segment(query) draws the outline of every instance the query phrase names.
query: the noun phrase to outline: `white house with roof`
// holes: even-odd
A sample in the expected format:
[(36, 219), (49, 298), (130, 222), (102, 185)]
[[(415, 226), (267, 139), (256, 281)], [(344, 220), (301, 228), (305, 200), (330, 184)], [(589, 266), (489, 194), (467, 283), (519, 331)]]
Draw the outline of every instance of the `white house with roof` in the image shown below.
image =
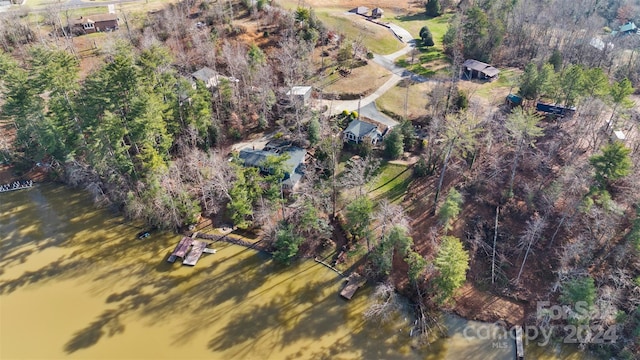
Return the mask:
[(382, 134), (376, 125), (363, 121), (356, 119), (351, 121), (347, 127), (343, 132), (343, 141), (347, 142), (360, 143), (364, 141), (370, 142), (371, 144), (375, 144), (382, 140)]
[[(207, 88), (217, 88), (222, 80), (225, 79), (231, 82), (238, 82), (238, 80), (232, 77), (228, 77), (220, 74), (216, 72), (216, 71), (212, 69), (207, 67), (203, 67), (203, 68), (191, 74), (192, 80), (199, 80), (203, 82)], [(195, 89), (195, 82), (193, 86)]]

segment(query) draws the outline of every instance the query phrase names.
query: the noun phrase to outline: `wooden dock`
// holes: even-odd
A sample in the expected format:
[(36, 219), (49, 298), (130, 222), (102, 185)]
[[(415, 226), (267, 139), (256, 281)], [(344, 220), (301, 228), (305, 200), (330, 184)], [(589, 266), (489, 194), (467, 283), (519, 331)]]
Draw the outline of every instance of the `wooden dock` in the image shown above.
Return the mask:
[(9, 192), (18, 190), (27, 189), (33, 187), (33, 181), (29, 180), (25, 180), (27, 181), (14, 181), (13, 183), (5, 184), (0, 184), (0, 193), (5, 192)]
[(192, 243), (192, 248), (187, 257), (183, 260), (183, 264), (186, 265), (195, 266), (197, 262), (203, 253), (208, 243), (203, 241), (194, 240)]
[(168, 262), (173, 263), (174, 263), (177, 258), (180, 258), (185, 259), (185, 257), (194, 239), (190, 237), (183, 237), (167, 260)]
[(366, 279), (358, 273), (351, 273), (347, 279), (347, 283), (340, 293), (341, 296), (349, 300), (353, 297), (358, 288), (362, 287), (366, 283)]
[(516, 359), (519, 360), (524, 360), (524, 356), (523, 335), (523, 330), (521, 326), (516, 324), (515, 328), (515, 332), (516, 352)]

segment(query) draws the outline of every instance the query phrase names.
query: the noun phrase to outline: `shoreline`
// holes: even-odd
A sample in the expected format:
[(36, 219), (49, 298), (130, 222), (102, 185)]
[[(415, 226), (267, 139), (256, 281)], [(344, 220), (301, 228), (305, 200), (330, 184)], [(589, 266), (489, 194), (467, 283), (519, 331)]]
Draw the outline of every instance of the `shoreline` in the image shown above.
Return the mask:
[[(510, 326), (524, 324), (526, 305), (517, 303), (512, 300), (487, 292), (479, 290), (474, 284), (467, 282), (458, 292), (455, 297), (456, 303), (452, 308), (440, 308), (439, 311), (451, 312), (466, 320), (473, 321), (479, 321), (489, 323), (504, 322)], [(224, 242), (271, 254), (266, 243), (261, 239), (254, 242), (247, 241), (229, 231), (221, 234), (202, 233), (197, 231), (181, 231), (176, 233), (186, 236), (194, 236), (201, 239)], [(14, 172), (14, 165), (0, 165), (0, 183), (10, 183), (14, 181), (27, 180), (37, 181), (41, 183), (55, 183), (66, 187), (66, 184), (57, 183), (46, 178), (46, 173), (32, 169), (27, 172), (22, 176), (17, 176)], [(304, 256), (300, 259), (314, 260), (315, 256)], [(404, 296), (410, 295), (398, 291)]]

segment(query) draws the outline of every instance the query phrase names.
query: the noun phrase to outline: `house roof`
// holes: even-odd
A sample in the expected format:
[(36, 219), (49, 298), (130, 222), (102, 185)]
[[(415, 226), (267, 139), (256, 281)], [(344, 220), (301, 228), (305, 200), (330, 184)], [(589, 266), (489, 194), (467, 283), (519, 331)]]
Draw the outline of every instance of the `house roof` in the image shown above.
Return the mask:
[(621, 26), (620, 25), (619, 32), (622, 32), (637, 31), (638, 28), (637, 27), (634, 22), (629, 22), (625, 24)]
[(241, 150), (239, 156), (243, 161), (245, 166), (261, 167), (267, 159), (268, 156), (277, 156), (285, 153), (290, 156), (284, 164), (285, 176), (282, 183), (286, 186), (292, 187), (299, 182), (304, 174), (302, 167), (306, 154), (306, 150), (292, 146), (284, 148), (279, 149), (279, 153), (273, 150), (259, 150), (245, 149)]
[(369, 8), (363, 6), (359, 6), (349, 11), (349, 12), (359, 14), (365, 14), (369, 12)]
[(486, 76), (493, 77), (499, 74), (499, 70), (486, 63), (471, 59), (467, 59), (463, 64), (463, 66), (469, 69), (484, 73)]
[(106, 21), (113, 21), (118, 19), (117, 14), (105, 13), (103, 14), (97, 14), (82, 16), (76, 19), (72, 19), (69, 21), (70, 25), (92, 23)]
[(376, 9), (375, 7), (372, 11), (373, 14), (382, 14), (384, 13), (383, 9), (382, 9), (378, 7)]
[(294, 95), (295, 96), (303, 96), (305, 95), (312, 90), (312, 86), (294, 86), (285, 94), (288, 96)]
[(191, 74), (194, 79), (200, 80), (206, 83), (208, 88), (211, 80), (213, 80), (212, 86), (217, 87), (222, 79), (230, 80), (228, 81), (233, 82), (238, 82), (239, 80), (233, 77), (229, 77), (219, 74), (215, 70), (205, 67)]
[(203, 67), (203, 68), (193, 73), (192, 72), (192, 77), (196, 78), (196, 79), (204, 81), (205, 83), (209, 81), (213, 78), (216, 78), (218, 74), (214, 70), (207, 67)]
[(624, 141), (626, 138), (625, 134), (621, 131), (618, 130), (613, 132), (614, 135), (617, 140)]
[(350, 122), (347, 127), (344, 131), (352, 133), (358, 138), (366, 136), (372, 136), (377, 133), (380, 134), (376, 125), (367, 122), (361, 121), (356, 119)]

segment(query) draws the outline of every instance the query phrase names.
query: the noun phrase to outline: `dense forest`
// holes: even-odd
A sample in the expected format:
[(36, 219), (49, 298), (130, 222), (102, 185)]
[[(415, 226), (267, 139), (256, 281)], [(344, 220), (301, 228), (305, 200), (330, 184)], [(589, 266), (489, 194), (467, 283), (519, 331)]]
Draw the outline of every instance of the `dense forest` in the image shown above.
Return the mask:
[[(631, 97), (640, 84), (639, 34), (610, 34), (632, 20), (640, 24), (640, 3), (615, 1), (427, 1), (422, 8), (430, 15), (453, 14), (442, 42), (451, 63), (447, 75), (428, 95), (430, 105), (418, 119), (403, 119), (378, 146), (344, 144), (338, 133), (360, 115), (350, 111), (334, 116), (292, 100), (285, 94), (294, 85), (304, 84), (314, 73), (313, 52), (332, 50), (330, 62), (340, 68), (347, 61), (366, 64), (373, 56), (361, 43), (323, 25), (312, 9), (300, 7), (295, 12), (261, 1), (188, 1), (169, 5), (137, 22), (124, 17), (126, 25), (98, 48), (99, 65), (83, 68), (83, 57), (65, 32), (62, 12), (51, 10), (45, 18), (46, 30), (34, 31), (26, 14), (10, 13), (0, 16), (0, 116), (5, 123), (0, 158), (22, 172), (37, 167), (54, 180), (89, 191), (98, 206), (108, 206), (160, 228), (182, 230), (208, 217), (261, 235), (275, 259), (286, 265), (300, 255), (313, 256), (332, 247), (338, 264), (347, 257), (380, 284), (374, 294), (380, 301), (364, 314), (370, 319), (384, 320), (397, 305), (395, 298), (398, 289), (415, 301), (424, 334), (431, 333), (431, 309), (452, 307), (456, 289), (468, 282), (525, 306), (528, 323), (546, 327), (567, 323), (589, 325), (582, 345), (607, 356), (632, 359), (640, 352), (640, 204), (638, 112)], [(282, 189), (284, 155), (267, 158), (267, 173), (244, 165), (230, 146), (262, 131), (310, 151), (303, 183), (288, 195)], [(522, 106), (489, 107), (459, 89), (462, 61), (470, 58), (523, 70), (512, 90), (522, 98)], [(418, 159), (411, 167), (412, 180), (399, 203), (369, 196), (372, 183), (388, 160), (407, 158), (406, 153)], [(567, 305), (568, 320), (536, 315), (537, 300)], [(225, 75), (213, 90), (188, 75), (205, 66)], [(572, 111), (567, 117), (545, 116), (535, 110), (538, 100), (562, 105)], [(616, 341), (589, 345), (597, 327), (616, 329)], [(249, 39), (240, 18), (258, 24), (259, 39)], [(598, 312), (598, 317), (575, 311), (579, 300)]]

